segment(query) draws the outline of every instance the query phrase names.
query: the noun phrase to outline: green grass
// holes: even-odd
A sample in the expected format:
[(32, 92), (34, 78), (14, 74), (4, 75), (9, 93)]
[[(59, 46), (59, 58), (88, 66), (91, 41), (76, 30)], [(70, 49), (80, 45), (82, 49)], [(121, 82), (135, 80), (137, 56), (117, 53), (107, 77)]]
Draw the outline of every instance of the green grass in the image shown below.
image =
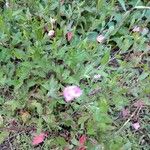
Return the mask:
[[(86, 146), (87, 150), (149, 150), (150, 132), (150, 75), (150, 3), (146, 0), (112, 0), (108, 1), (104, 0), (64, 0), (64, 4), (56, 0), (32, 0), (28, 1), (24, 0), (8, 0), (8, 7), (5, 0), (0, 0), (0, 149), (6, 148), (11, 150), (15, 149), (20, 150), (28, 150), (32, 149), (41, 150), (53, 149), (57, 150), (72, 149), (79, 149), (79, 137), (83, 134), (87, 136)], [(69, 103), (65, 102), (62, 94), (63, 88), (69, 85), (77, 85), (84, 91), (81, 97)], [(33, 135), (46, 131), (47, 136), (44, 142), (34, 147), (32, 144)], [(69, 30), (73, 33), (72, 41), (68, 42), (65, 36)], [(97, 43), (96, 39), (99, 34), (105, 36), (105, 41), (101, 43)], [(55, 37), (49, 39), (47, 32), (52, 29), (55, 30)], [(130, 111), (128, 117), (123, 117), (121, 112), (126, 108)], [(131, 125), (139, 121), (140, 127), (136, 132)], [(133, 32), (134, 26), (140, 27), (140, 32)], [(52, 25), (50, 18), (56, 19), (56, 23)], [(139, 100), (145, 105), (134, 105)], [(100, 75), (100, 79), (94, 79), (94, 75)]]

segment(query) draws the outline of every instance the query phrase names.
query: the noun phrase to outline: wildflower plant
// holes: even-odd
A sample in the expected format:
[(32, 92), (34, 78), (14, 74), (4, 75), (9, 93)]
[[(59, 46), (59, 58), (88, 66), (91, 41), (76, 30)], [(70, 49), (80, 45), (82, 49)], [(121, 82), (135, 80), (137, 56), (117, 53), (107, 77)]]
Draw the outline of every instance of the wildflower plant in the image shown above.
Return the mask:
[(148, 0), (125, 0), (57, 0), (32, 0), (28, 1), (24, 0), (0, 0), (0, 149), (20, 149), (27, 150), (38, 149), (83, 150), (96, 150), (100, 149), (107, 150), (141, 150), (149, 150), (149, 139), (150, 87), (150, 61), (149, 57), (150, 53), (150, 4)]

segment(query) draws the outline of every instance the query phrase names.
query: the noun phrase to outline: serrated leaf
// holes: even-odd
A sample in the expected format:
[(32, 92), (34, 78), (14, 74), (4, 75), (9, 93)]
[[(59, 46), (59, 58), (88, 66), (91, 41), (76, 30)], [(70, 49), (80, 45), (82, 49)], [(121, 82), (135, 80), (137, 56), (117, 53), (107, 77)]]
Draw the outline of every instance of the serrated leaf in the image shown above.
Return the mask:
[(78, 124), (82, 124), (86, 121), (88, 120), (89, 116), (83, 116), (79, 118), (78, 123)]
[(7, 101), (4, 105), (8, 106), (11, 110), (13, 113), (17, 108), (21, 107), (20, 106), (19, 102), (15, 100), (10, 100), (12, 101)]
[(31, 106), (35, 107), (37, 109), (37, 113), (40, 115), (42, 115), (43, 109), (41, 104), (36, 101), (35, 101), (31, 103)]
[(95, 135), (95, 131), (93, 126), (94, 122), (90, 120), (89, 120), (87, 124), (87, 134), (90, 135)]
[(108, 107), (109, 109), (108, 104), (106, 99), (101, 99), (101, 101), (99, 103), (100, 112), (105, 113), (109, 112), (108, 111)]
[(65, 146), (67, 143), (63, 137), (57, 137), (56, 139), (56, 143), (62, 146)]

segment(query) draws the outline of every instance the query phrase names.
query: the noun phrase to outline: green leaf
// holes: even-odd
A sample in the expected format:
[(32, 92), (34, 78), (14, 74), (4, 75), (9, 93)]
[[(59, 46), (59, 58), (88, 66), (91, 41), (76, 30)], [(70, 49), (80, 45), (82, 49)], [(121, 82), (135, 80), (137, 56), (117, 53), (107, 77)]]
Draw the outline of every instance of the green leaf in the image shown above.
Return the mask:
[(3, 118), (0, 114), (0, 127), (4, 126), (3, 125)]
[(131, 13), (131, 10), (127, 11), (126, 10), (125, 14), (122, 15), (122, 19), (118, 22), (115, 28), (112, 32), (111, 35), (115, 35), (122, 26), (124, 25), (125, 21), (127, 21), (127, 19)]
[(103, 8), (104, 4), (104, 0), (98, 0), (97, 3), (97, 8), (98, 10)]
[(4, 98), (3, 99), (0, 95), (0, 104), (1, 106), (4, 102), (5, 101)]
[(122, 149), (125, 150), (131, 150), (132, 148), (132, 144), (129, 140), (125, 145), (123, 145)]
[(93, 122), (93, 120), (89, 120), (87, 124), (87, 133), (90, 135), (95, 135), (96, 134), (95, 130), (95, 126), (92, 125), (96, 123)]
[(2, 131), (0, 134), (0, 144), (2, 144), (9, 135), (9, 132), (5, 131)]
[(118, 0), (124, 11), (126, 11), (125, 2), (124, 0)]
[(5, 104), (10, 110), (11, 108), (12, 113), (13, 112), (20, 107), (20, 105), (18, 101), (14, 100), (12, 100), (5, 102), (4, 106)]
[(44, 84), (42, 86), (46, 89), (48, 90), (47, 96), (54, 97), (52, 98), (57, 98), (58, 97), (57, 90), (59, 86), (58, 85), (57, 79), (56, 81), (54, 78), (52, 78)]
[(150, 73), (147, 73), (143, 72), (138, 78), (139, 80), (143, 80), (150, 75), (148, 74)]
[(31, 103), (31, 107), (35, 107), (37, 109), (37, 113), (40, 115), (42, 115), (43, 109), (41, 104), (36, 101), (35, 101)]
[(97, 32), (90, 32), (89, 34), (88, 32), (87, 39), (90, 41), (94, 41), (92, 42), (96, 41), (96, 36), (97, 38), (98, 34)]
[(97, 69), (96, 74), (98, 74), (104, 77), (108, 77), (108, 74), (102, 70), (100, 70), (102, 69), (98, 70)]
[(82, 124), (86, 122), (89, 118), (89, 116), (83, 116), (79, 118), (78, 123), (78, 124)]
[(56, 137), (56, 143), (64, 147), (64, 145), (65, 147), (67, 143), (63, 137)]
[(73, 138), (72, 138), (71, 142), (73, 143), (71, 144), (78, 145), (79, 142), (77, 141), (75, 137)]
[(107, 113), (109, 108), (108, 104), (106, 99), (101, 99), (99, 103), (100, 112), (105, 113)]
[(14, 16), (18, 16), (20, 13), (21, 15), (22, 9), (17, 9), (19, 10), (14, 11), (12, 15), (14, 18)]
[(108, 50), (104, 55), (102, 59), (101, 60), (101, 65), (104, 65), (108, 63), (110, 56), (110, 51)]

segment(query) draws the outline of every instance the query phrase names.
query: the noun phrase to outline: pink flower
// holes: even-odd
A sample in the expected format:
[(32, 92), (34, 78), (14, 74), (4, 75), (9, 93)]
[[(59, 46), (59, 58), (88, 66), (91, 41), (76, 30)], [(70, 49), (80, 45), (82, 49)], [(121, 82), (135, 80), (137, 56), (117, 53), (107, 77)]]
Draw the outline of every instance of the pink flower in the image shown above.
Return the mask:
[(34, 145), (34, 146), (39, 144), (42, 143), (47, 135), (48, 134), (43, 133), (39, 133), (41, 134), (37, 135), (33, 138), (32, 145)]
[(105, 39), (106, 38), (102, 35), (99, 35), (99, 37), (98, 35), (96, 39), (98, 43), (102, 43)]
[(86, 135), (82, 135), (79, 139), (79, 143), (80, 145), (78, 149), (76, 150), (86, 150), (85, 143), (87, 139)]
[(65, 99), (66, 103), (67, 102), (74, 100), (76, 98), (80, 97), (82, 94), (82, 90), (77, 86), (68, 86), (66, 87), (65, 87), (63, 91), (63, 95)]
[(137, 122), (135, 123), (133, 123), (132, 126), (135, 130), (138, 130), (140, 128), (140, 124)]
[(67, 32), (66, 37), (68, 42), (70, 42), (72, 40), (73, 34), (72, 32)]

